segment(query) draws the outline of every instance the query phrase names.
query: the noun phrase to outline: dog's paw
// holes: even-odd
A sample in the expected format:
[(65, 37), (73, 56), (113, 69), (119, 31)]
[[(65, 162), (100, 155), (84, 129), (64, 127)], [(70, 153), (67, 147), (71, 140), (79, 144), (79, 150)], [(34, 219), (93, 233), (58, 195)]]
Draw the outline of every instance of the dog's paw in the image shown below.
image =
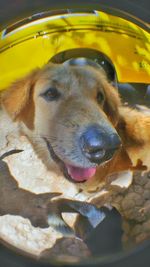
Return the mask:
[(105, 217), (105, 213), (100, 209), (97, 208), (93, 205), (87, 202), (74, 200), (62, 198), (58, 198), (50, 201), (49, 208), (48, 222), (50, 226), (54, 227), (57, 231), (61, 232), (64, 236), (71, 236), (75, 235), (74, 231), (70, 227), (64, 220), (62, 216), (62, 213), (75, 213), (81, 216), (79, 216), (79, 217), (84, 219), (86, 231), (90, 229), (90, 231), (94, 228), (100, 223), (102, 222)]
[(48, 193), (36, 194), (24, 189), (20, 188), (19, 187), (15, 179), (10, 172), (6, 162), (1, 159), (5, 158), (9, 154), (19, 153), (21, 150), (13, 150), (4, 154), (0, 160), (0, 171), (1, 169), (0, 178), (0, 182), (1, 186), (0, 191), (0, 214), (3, 215), (7, 214), (18, 215), (23, 217), (29, 219), (32, 225), (36, 227), (46, 228), (50, 226), (56, 230), (60, 232), (65, 236), (70, 237), (75, 236), (74, 230), (66, 223), (62, 216), (62, 213), (77, 213), (87, 221), (88, 229), (94, 228), (104, 219), (105, 215), (100, 209), (98, 209), (93, 205), (89, 203), (81, 201), (60, 198), (61, 193)]

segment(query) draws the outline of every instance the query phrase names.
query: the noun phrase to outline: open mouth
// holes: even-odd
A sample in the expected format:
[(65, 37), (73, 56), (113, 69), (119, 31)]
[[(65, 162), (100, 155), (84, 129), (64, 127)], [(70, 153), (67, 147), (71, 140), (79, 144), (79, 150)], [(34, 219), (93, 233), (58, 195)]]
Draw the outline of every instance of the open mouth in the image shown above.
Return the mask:
[(96, 172), (96, 167), (83, 168), (70, 165), (62, 161), (55, 153), (51, 145), (47, 139), (45, 137), (44, 139), (45, 141), (49, 152), (53, 160), (59, 165), (60, 169), (63, 173), (66, 178), (70, 181), (78, 183), (80, 182), (84, 182), (88, 180), (93, 177)]

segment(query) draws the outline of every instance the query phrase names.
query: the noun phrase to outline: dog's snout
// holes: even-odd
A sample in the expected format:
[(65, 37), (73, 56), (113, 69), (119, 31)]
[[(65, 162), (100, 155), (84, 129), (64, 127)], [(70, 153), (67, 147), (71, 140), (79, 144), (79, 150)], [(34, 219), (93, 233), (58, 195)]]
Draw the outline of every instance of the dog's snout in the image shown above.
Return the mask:
[(103, 149), (104, 134), (101, 132), (100, 131), (98, 127), (96, 126), (92, 126), (88, 128), (81, 137), (82, 144), (83, 148), (84, 151), (90, 153), (94, 153), (98, 152), (98, 151)]
[(81, 149), (85, 156), (90, 161), (97, 164), (101, 163), (101, 162), (109, 159), (113, 156), (114, 152), (118, 149), (121, 143), (119, 136), (118, 137), (117, 133), (111, 134), (107, 133), (102, 129), (101, 129), (99, 125), (95, 125), (88, 127), (86, 130), (82, 135), (80, 140), (81, 148)]
[(84, 154), (91, 162), (98, 163), (100, 159), (104, 156), (105, 152), (104, 148), (106, 143), (105, 136), (104, 132), (101, 131), (99, 126), (95, 125), (88, 127), (81, 137), (81, 148)]

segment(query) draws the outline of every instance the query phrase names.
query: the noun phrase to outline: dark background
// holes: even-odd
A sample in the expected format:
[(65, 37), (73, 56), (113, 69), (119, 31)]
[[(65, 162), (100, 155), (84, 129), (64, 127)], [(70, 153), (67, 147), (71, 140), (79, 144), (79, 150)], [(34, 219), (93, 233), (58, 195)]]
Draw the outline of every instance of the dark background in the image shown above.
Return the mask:
[(150, 1), (148, 0), (0, 0), (0, 24), (3, 28), (11, 22), (13, 22), (17, 20), (26, 16), (32, 15), (34, 13), (44, 11), (53, 8), (51, 9), (72, 8), (77, 8), (79, 7), (86, 8), (90, 7), (97, 8), (103, 5), (120, 9), (133, 15), (136, 16), (141, 19), (148, 23), (150, 23)]

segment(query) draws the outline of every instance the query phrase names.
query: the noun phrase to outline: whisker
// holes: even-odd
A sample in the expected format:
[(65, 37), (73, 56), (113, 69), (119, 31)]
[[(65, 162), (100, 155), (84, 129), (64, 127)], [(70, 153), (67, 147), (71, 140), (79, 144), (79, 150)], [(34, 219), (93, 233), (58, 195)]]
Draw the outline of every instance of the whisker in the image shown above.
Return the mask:
[(57, 137), (52, 135), (41, 135), (43, 136), (39, 135), (34, 135), (30, 136), (30, 139), (41, 139), (45, 138), (49, 140), (55, 140), (53, 141), (57, 140)]

